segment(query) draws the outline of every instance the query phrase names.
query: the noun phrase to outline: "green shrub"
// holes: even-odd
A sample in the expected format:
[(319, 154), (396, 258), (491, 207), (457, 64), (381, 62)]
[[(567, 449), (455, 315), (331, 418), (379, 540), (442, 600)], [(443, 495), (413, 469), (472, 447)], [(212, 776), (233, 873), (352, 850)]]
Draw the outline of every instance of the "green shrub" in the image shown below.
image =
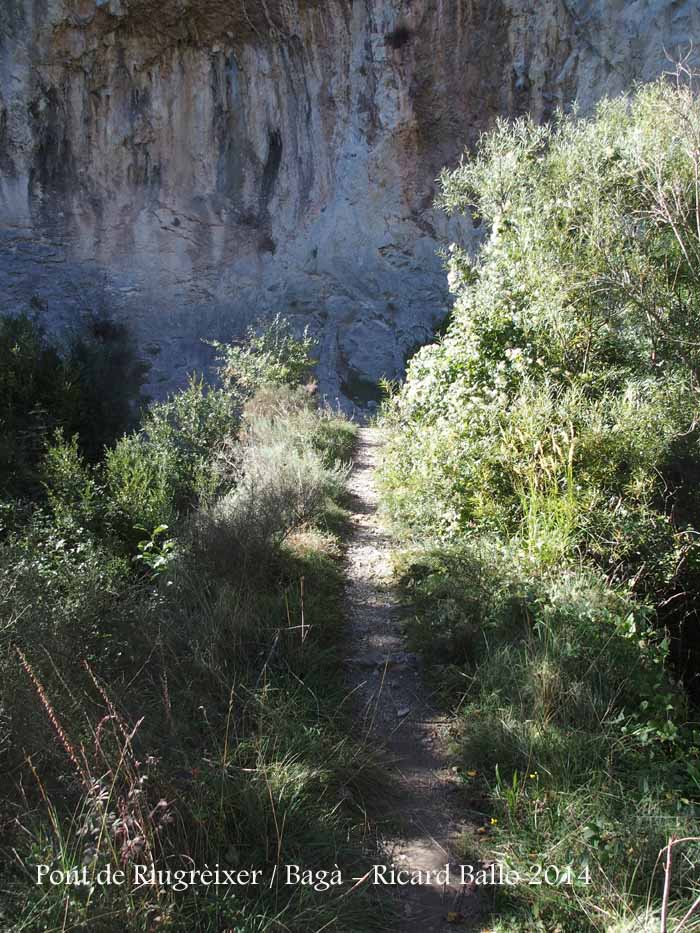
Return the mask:
[(223, 442), (237, 430), (234, 399), (227, 390), (206, 387), (200, 379), (192, 378), (188, 386), (164, 402), (154, 405), (145, 414), (140, 431), (124, 436), (105, 455), (104, 483), (109, 503), (110, 521), (122, 539), (132, 548), (159, 525), (171, 526), (202, 502), (212, 499), (219, 490), (220, 479), (214, 468), (215, 457)]
[(238, 429), (238, 420), (235, 401), (230, 392), (223, 388), (205, 386), (202, 380), (192, 376), (187, 387), (173, 395), (166, 401), (150, 407), (143, 421), (143, 432), (151, 447), (174, 450), (179, 466), (179, 478), (174, 491), (175, 500), (179, 508), (193, 507), (199, 499), (215, 494), (216, 488), (211, 486), (211, 457), (229, 436), (235, 435)]
[(328, 424), (328, 418), (312, 408), (308, 394), (298, 390), (264, 391), (243, 408), (241, 441), (229, 446), (219, 465), (232, 489), (198, 516), (197, 534), (206, 541), (217, 540), (221, 546), (205, 543), (199, 547), (211, 556), (220, 555), (221, 565), (246, 562), (250, 573), (267, 556), (273, 555), (285, 539), (294, 531), (309, 523), (318, 522), (330, 500), (341, 497), (347, 476), (347, 467), (335, 460), (331, 463), (319, 439), (321, 425)]
[(277, 314), (270, 322), (262, 322), (248, 329), (244, 341), (237, 345), (224, 345), (217, 342), (212, 343), (218, 352), (220, 378), (225, 387), (249, 396), (266, 384), (297, 386), (309, 380), (316, 361), (311, 357), (315, 344), (306, 328), (300, 338), (294, 336), (289, 320)]
[(405, 386), (386, 406), (387, 425), (393, 426), (383, 480), (388, 506), (402, 523), (431, 532), (464, 533), (475, 527), (521, 540), (527, 550), (552, 563), (575, 554), (591, 558), (618, 582), (635, 581), (634, 588), (662, 602), (675, 596), (691, 579), (674, 576), (673, 566), (695, 564), (694, 528), (700, 519), (700, 500), (682, 475), (700, 467), (696, 344), (700, 331), (699, 285), (692, 253), (696, 162), (692, 143), (700, 122), (700, 108), (691, 89), (662, 82), (643, 88), (630, 98), (601, 104), (594, 120), (562, 117), (556, 125), (540, 128), (526, 120), (501, 124), (483, 139), (476, 156), (442, 177), (444, 207), (457, 211), (471, 206), (488, 224), (491, 232), (474, 261), (456, 246), (449, 255), (450, 279), (457, 301), (446, 337), (412, 358)]
[[(0, 620), (3, 636), (0, 658), (0, 720), (5, 720), (12, 739), (5, 753), (6, 760), (19, 767), (29, 753), (47, 780), (62, 772), (65, 764), (61, 748), (55, 744), (50, 721), (37, 715), (36, 698), (18, 663), (16, 647), (32, 656), (46, 688), (64, 690), (64, 678), (73, 679), (78, 660), (121, 666), (120, 660), (129, 658), (128, 644), (138, 623), (146, 614), (145, 602), (137, 615), (137, 601), (130, 596), (129, 563), (116, 557), (85, 528), (76, 523), (73, 515), (61, 513), (59, 523), (49, 513), (38, 510), (0, 545)], [(72, 717), (79, 712), (75, 695), (66, 697), (67, 711)]]
[[(188, 892), (97, 885), (91, 891), (33, 884), (38, 862), (69, 870), (110, 866), (131, 873), (138, 862), (176, 870), (208, 865), (261, 868), (269, 880), (276, 865), (300, 861), (320, 869), (337, 862), (360, 876), (367, 871), (366, 843), (355, 812), (378, 779), (365, 748), (348, 739), (338, 645), (341, 594), (340, 549), (326, 519), (343, 491), (354, 427), (314, 405), (313, 389), (269, 383), (269, 378), (300, 380), (306, 344), (281, 337), (286, 326), (279, 322), (279, 343), (260, 339), (244, 357), (267, 384), (254, 393), (254, 377), (214, 389), (193, 378), (187, 388), (143, 413), (140, 427), (107, 449), (101, 462), (90, 462), (95, 433), (86, 445), (72, 430), (72, 415), (32, 421), (31, 468), (47, 495), (41, 506), (10, 500), (0, 506), (0, 754), (9, 783), (0, 806), (0, 821), (11, 828), (2, 840), (0, 926), (24, 931), (65, 927), (138, 933), (165, 924), (170, 929), (265, 931), (333, 928), (345, 933), (382, 928), (381, 918), (363, 891), (345, 901), (303, 888), (253, 888), (232, 898), (220, 890)], [(20, 425), (26, 399), (44, 398), (22, 367), (46, 373), (49, 400), (69, 364), (51, 352), (40, 367), (34, 357), (42, 347), (23, 338), (19, 365), (1, 375), (16, 394), (10, 412)], [(69, 415), (81, 393), (66, 395)], [(95, 374), (86, 360), (80, 382)]]
[(68, 378), (60, 357), (55, 349), (49, 345), (40, 326), (26, 314), (15, 318), (6, 317), (0, 318), (0, 396), (3, 400), (3, 409), (0, 415), (0, 484), (4, 492), (31, 484), (33, 478), (32, 471), (41, 453), (44, 438), (64, 412), (64, 402), (69, 390)]
[(41, 473), (49, 504), (59, 524), (74, 521), (79, 525), (90, 526), (94, 524), (102, 508), (101, 493), (95, 478), (96, 471), (88, 466), (79, 450), (78, 436), (74, 435), (69, 441), (65, 440), (61, 429), (57, 429), (51, 443), (47, 446), (42, 465)]
[(356, 426), (340, 415), (330, 410), (322, 412), (315, 431), (312, 436), (312, 443), (314, 447), (321, 455), (325, 464), (329, 466), (339, 462), (346, 463), (351, 460), (357, 437), (357, 430)]
[[(523, 887), (499, 900), (505, 930), (596, 930), (648, 925), (659, 910), (662, 875), (656, 867), (658, 853), (672, 833), (692, 835), (700, 798), (697, 717), (679, 679), (694, 687), (700, 667), (697, 604), (700, 593), (700, 503), (696, 482), (700, 467), (700, 256), (697, 235), (700, 158), (700, 102), (688, 83), (659, 81), (617, 101), (604, 101), (590, 120), (563, 114), (550, 126), (500, 122), (458, 169), (442, 175), (442, 205), (449, 211), (471, 210), (484, 220), (487, 233), (475, 257), (456, 244), (447, 255), (455, 306), (445, 335), (410, 360), (406, 381), (384, 405), (383, 424), (389, 438), (380, 477), (385, 509), (407, 541), (423, 543), (406, 574), (419, 606), (410, 631), (431, 660), (437, 685), (449, 702), (458, 703), (459, 748), (467, 794), (484, 793), (494, 810), (484, 849), (519, 868), (535, 862), (591, 868), (591, 887)], [(672, 914), (679, 918), (697, 896), (698, 849), (691, 843), (673, 885)]]
[(302, 447), (310, 444), (320, 455), (327, 466), (350, 462), (357, 434), (357, 427), (343, 415), (328, 406), (319, 406), (314, 395), (315, 386), (294, 387), (290, 386), (281, 387), (268, 384), (257, 391), (255, 395), (244, 404), (242, 415), (243, 432), (254, 443), (263, 443), (281, 430), (288, 436), (293, 444), (300, 443)]
[(176, 518), (175, 494), (179, 477), (179, 465), (175, 451), (165, 446), (152, 446), (142, 434), (132, 434), (124, 437), (111, 449), (107, 451), (105, 462), (105, 476), (111, 519), (123, 540), (132, 546), (159, 525), (171, 525)]
[[(666, 649), (654, 634), (650, 610), (610, 588), (594, 571), (547, 569), (518, 549), (481, 541), (470, 545), (454, 543), (448, 548), (420, 549), (404, 555), (403, 578), (414, 597), (416, 609), (409, 631), (414, 644), (426, 654), (436, 686), (448, 703), (459, 704), (454, 723), (458, 768), (467, 807), (475, 797), (485, 797), (490, 810), (479, 849), (485, 858), (499, 860), (528, 876), (534, 865), (572, 866), (575, 877), (586, 875), (591, 881), (558, 887), (522, 885), (510, 892), (498, 890), (496, 905), (504, 920), (503, 930), (605, 930), (629, 914), (641, 914), (660, 897), (664, 874), (657, 869), (658, 854), (671, 834), (693, 836), (698, 806), (698, 733), (688, 718), (688, 700), (683, 690), (669, 682), (664, 670)], [(673, 885), (674, 915), (679, 916), (697, 895), (698, 846), (690, 844)]]

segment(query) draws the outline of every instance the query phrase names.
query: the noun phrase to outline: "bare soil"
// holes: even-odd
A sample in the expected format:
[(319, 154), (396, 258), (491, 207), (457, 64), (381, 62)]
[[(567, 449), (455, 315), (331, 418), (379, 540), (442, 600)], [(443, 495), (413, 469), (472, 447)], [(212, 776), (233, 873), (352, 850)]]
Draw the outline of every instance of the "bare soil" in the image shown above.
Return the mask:
[[(359, 720), (373, 746), (383, 748), (396, 778), (396, 790), (386, 813), (379, 815), (380, 844), (388, 863), (403, 871), (434, 873), (429, 883), (394, 887), (400, 917), (394, 929), (406, 933), (446, 933), (460, 929), (476, 930), (481, 898), (474, 889), (460, 884), (459, 837), (476, 829), (460, 802), (460, 784), (450, 765), (448, 750), (449, 719), (435, 705), (422, 676), (419, 658), (408, 650), (402, 624), (411, 608), (403, 604), (392, 575), (391, 542), (377, 515), (378, 497), (373, 475), (381, 454), (381, 435), (377, 428), (364, 427), (360, 431), (353, 473), (350, 480), (352, 528), (347, 557), (346, 607), (350, 625), (348, 678)], [(437, 872), (451, 865), (451, 883), (445, 886)]]

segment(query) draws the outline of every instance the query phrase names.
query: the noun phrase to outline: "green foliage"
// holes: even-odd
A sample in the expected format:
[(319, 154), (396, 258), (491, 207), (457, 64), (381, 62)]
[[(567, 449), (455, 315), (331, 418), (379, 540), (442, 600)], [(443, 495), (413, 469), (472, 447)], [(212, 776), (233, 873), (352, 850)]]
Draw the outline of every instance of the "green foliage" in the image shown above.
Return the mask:
[(158, 525), (171, 525), (176, 519), (175, 495), (179, 478), (177, 453), (167, 445), (151, 445), (145, 436), (140, 433), (124, 436), (113, 448), (107, 451), (105, 461), (105, 480), (112, 520), (121, 538), (132, 546), (143, 538), (143, 531), (148, 533)]
[(461, 535), (474, 528), (520, 539), (527, 550), (552, 564), (573, 553), (595, 561), (610, 577), (662, 602), (687, 589), (695, 573), (700, 502), (694, 485), (683, 478), (700, 467), (696, 346), (700, 344), (700, 322), (695, 305), (700, 289), (700, 254), (696, 256), (695, 203), (700, 107), (690, 88), (659, 83), (639, 90), (631, 99), (602, 103), (594, 120), (562, 117), (556, 125), (540, 128), (525, 120), (500, 125), (483, 139), (476, 157), (442, 178), (444, 207), (452, 210), (474, 207), (491, 229), (475, 261), (455, 246), (448, 264), (456, 305), (447, 336), (412, 359), (405, 387), (386, 404), (386, 421), (395, 428), (383, 477), (390, 509), (410, 527)]
[[(0, 817), (9, 830), (2, 842), (0, 917), (7, 930), (84, 929), (105, 931), (194, 930), (297, 931), (329, 927), (342, 931), (382, 929), (381, 914), (363, 891), (345, 900), (307, 888), (267, 887), (275, 865), (300, 861), (319, 870), (337, 862), (360, 875), (367, 871), (362, 807), (378, 778), (366, 749), (348, 738), (338, 644), (342, 585), (338, 545), (326, 517), (343, 491), (346, 468), (335, 462), (348, 454), (355, 430), (339, 416), (316, 408), (310, 391), (282, 386), (253, 395), (242, 408), (239, 391), (191, 381), (188, 387), (145, 413), (139, 430), (123, 436), (96, 465), (86, 461), (78, 437), (57, 430), (49, 437), (38, 469), (46, 495), (41, 507), (9, 501), (0, 507), (0, 752), (7, 781)], [(110, 867), (132, 877), (137, 863), (175, 870), (216, 865), (263, 870), (266, 884), (230, 893), (230, 888), (181, 891), (133, 886), (37, 887), (37, 864), (67, 871)]]
[(50, 412), (57, 410), (60, 418), (69, 389), (67, 377), (59, 355), (45, 340), (42, 330), (33, 319), (24, 315), (14, 318), (0, 318), (0, 397), (3, 401), (0, 423), (0, 483), (3, 490), (20, 486), (30, 478), (32, 466), (38, 458), (44, 434), (50, 425)]
[(162, 525), (154, 529), (149, 538), (138, 543), (138, 554), (134, 557), (134, 561), (148, 568), (153, 577), (163, 575), (174, 562), (176, 557), (176, 548), (177, 542), (171, 538), (164, 537), (168, 530), (168, 526)]
[(206, 387), (201, 380), (193, 378), (187, 387), (166, 401), (151, 407), (146, 414), (140, 431), (124, 436), (105, 454), (104, 481), (109, 502), (110, 520), (120, 537), (132, 547), (159, 525), (170, 526), (201, 501), (206, 501), (218, 492), (218, 481), (211, 465), (218, 448), (236, 427), (234, 400), (226, 390)]
[[(663, 873), (657, 870), (657, 856), (671, 834), (694, 837), (700, 799), (694, 778), (700, 759), (700, 732), (688, 719), (688, 699), (681, 687), (670, 684), (664, 668), (667, 647), (654, 631), (652, 614), (606, 584), (595, 571), (544, 567), (515, 545), (508, 547), (484, 541), (411, 551), (403, 556), (402, 574), (417, 606), (409, 635), (430, 661), (431, 676), (446, 702), (457, 706), (454, 722), (458, 766), (467, 807), (475, 797), (484, 797), (490, 810), (480, 848), (484, 858), (496, 859), (530, 877), (533, 865), (571, 867), (575, 878), (586, 872), (591, 883), (527, 886), (497, 892), (496, 906), (507, 930), (560, 929), (569, 933), (609, 929), (615, 920), (644, 914), (660, 901)], [(690, 845), (673, 882), (674, 916), (681, 915), (698, 894), (699, 846)]]
[[(603, 102), (592, 121), (563, 116), (556, 124), (541, 128), (524, 119), (512, 125), (502, 122), (484, 139), (476, 156), (453, 173), (443, 173), (443, 205), (450, 210), (472, 207), (490, 226), (490, 236), (475, 264), (457, 248), (450, 264), (451, 283), (458, 295), (454, 318), (462, 336), (467, 373), (493, 385), (519, 380), (526, 371), (552, 376), (557, 369), (562, 380), (574, 378), (593, 386), (614, 383), (617, 374), (661, 371), (680, 363), (693, 373), (698, 371), (694, 336), (700, 324), (697, 285), (700, 272), (696, 210), (700, 111), (692, 86), (661, 81), (640, 89), (631, 98)], [(489, 377), (488, 364), (497, 367)]]
[[(551, 126), (500, 122), (458, 169), (442, 175), (442, 206), (449, 211), (473, 210), (485, 223), (487, 233), (475, 258), (455, 244), (447, 256), (455, 309), (444, 337), (412, 357), (406, 381), (384, 404), (383, 422), (389, 436), (381, 480), (386, 510), (407, 538), (430, 542), (408, 573), (419, 607), (412, 634), (432, 659), (437, 681), (450, 702), (457, 702), (465, 769), (480, 769), (479, 786), (491, 801), (495, 823), (486, 843), (513, 865), (584, 863), (594, 872), (593, 885), (571, 891), (540, 886), (514, 891), (504, 929), (604, 929), (637, 917), (640, 929), (654, 916), (660, 893), (656, 858), (670, 833), (691, 834), (698, 804), (698, 735), (679, 676), (692, 685), (700, 666), (697, 606), (700, 589), (699, 409), (700, 271), (697, 206), (700, 201), (700, 101), (682, 80), (644, 86), (625, 99), (602, 102), (594, 117), (561, 116)], [(697, 849), (691, 846), (672, 893), (679, 917), (697, 895)]]
[(309, 380), (316, 362), (312, 356), (315, 343), (306, 328), (300, 338), (295, 337), (288, 320), (278, 314), (269, 322), (261, 323), (248, 329), (244, 342), (239, 345), (223, 345), (217, 342), (212, 343), (218, 352), (220, 378), (225, 387), (239, 391), (246, 397), (267, 384), (297, 386)]
[[(92, 661), (99, 658), (118, 667), (136, 619), (133, 614), (135, 603), (129, 590), (129, 563), (117, 557), (88, 530), (62, 512), (58, 522), (44, 510), (37, 510), (5, 537), (0, 548), (0, 614), (3, 652), (0, 661), (2, 688), (0, 695), (0, 734), (7, 732), (7, 745), (1, 750), (8, 769), (20, 768), (29, 750), (37, 753), (37, 763), (44, 762), (49, 776), (53, 765), (62, 760), (54, 744), (50, 722), (38, 716), (32, 691), (17, 663), (15, 646), (34, 655), (40, 652), (47, 682), (52, 685), (64, 674), (74, 678), (74, 668), (80, 658)], [(76, 706), (69, 701), (69, 709), (75, 713)]]
[(63, 347), (51, 342), (37, 318), (24, 315), (0, 317), (0, 397), (3, 401), (0, 416), (0, 492), (17, 494), (36, 493), (38, 483), (37, 466), (42, 457), (46, 441), (56, 428), (62, 428), (68, 436), (79, 435), (81, 451), (92, 460), (100, 458), (103, 447), (128, 427), (133, 417), (134, 404), (139, 392), (141, 373), (136, 363), (132, 347), (125, 329), (97, 318), (88, 321), (84, 331)]
[(41, 473), (48, 501), (58, 525), (75, 521), (80, 525), (88, 526), (93, 524), (101, 507), (100, 498), (100, 490), (95, 479), (95, 470), (88, 466), (80, 452), (78, 435), (74, 435), (69, 441), (65, 440), (61, 429), (57, 429), (51, 442), (47, 446), (41, 469)]
[(143, 423), (143, 431), (151, 446), (171, 449), (176, 453), (180, 476), (176, 498), (179, 503), (193, 505), (195, 495), (205, 496), (216, 491), (208, 486), (206, 475), (212, 452), (216, 450), (226, 438), (235, 432), (237, 425), (236, 404), (230, 392), (223, 388), (205, 386), (201, 379), (192, 376), (187, 387), (166, 401), (150, 407)]
[(306, 439), (321, 456), (326, 466), (333, 466), (336, 462), (346, 463), (350, 461), (357, 434), (357, 427), (341, 413), (327, 406), (318, 406), (314, 398), (315, 385), (281, 387), (268, 384), (258, 390), (255, 396), (245, 403), (243, 420), (246, 431), (254, 430), (256, 436), (262, 438), (267, 430), (277, 431), (284, 421), (288, 423), (285, 428), (293, 437), (297, 435)]
[(321, 455), (325, 464), (330, 465), (338, 462), (346, 463), (351, 460), (357, 434), (357, 428), (343, 416), (332, 412), (326, 412), (324, 417), (320, 418), (316, 429), (312, 437), (312, 445)]
[(347, 435), (354, 437), (354, 427), (346, 420), (340, 428), (340, 419), (314, 407), (309, 393), (297, 387), (264, 388), (243, 407), (240, 440), (221, 451), (219, 470), (230, 490), (209, 508), (200, 511), (196, 526), (197, 534), (205, 540), (199, 547), (208, 557), (225, 567), (233, 560), (247, 565), (253, 575), (293, 532), (305, 525), (321, 520), (329, 501), (341, 497), (347, 476), (347, 467), (331, 455), (346, 449)]

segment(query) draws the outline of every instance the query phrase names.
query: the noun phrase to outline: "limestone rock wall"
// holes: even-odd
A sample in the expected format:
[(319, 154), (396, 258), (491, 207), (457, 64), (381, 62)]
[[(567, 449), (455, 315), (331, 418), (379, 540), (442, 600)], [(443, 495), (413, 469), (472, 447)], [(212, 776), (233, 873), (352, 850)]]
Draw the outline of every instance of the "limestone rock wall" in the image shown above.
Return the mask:
[(9, 310), (33, 307), (54, 327), (69, 328), (93, 311), (129, 321), (149, 366), (148, 389), (158, 395), (177, 384), (188, 369), (206, 367), (210, 351), (201, 338), (229, 339), (254, 318), (280, 310), (317, 335), (321, 346), (320, 384), (325, 392), (363, 396), (368, 381), (399, 375), (407, 352), (428, 338), (449, 307), (438, 247), (452, 238), (473, 236), (468, 219), (449, 221), (433, 208), (436, 175), (499, 116), (531, 112), (540, 120), (578, 97), (582, 107), (668, 68), (666, 54), (700, 45), (700, 4), (693, 0), (118, 0), (0, 0), (0, 303)]

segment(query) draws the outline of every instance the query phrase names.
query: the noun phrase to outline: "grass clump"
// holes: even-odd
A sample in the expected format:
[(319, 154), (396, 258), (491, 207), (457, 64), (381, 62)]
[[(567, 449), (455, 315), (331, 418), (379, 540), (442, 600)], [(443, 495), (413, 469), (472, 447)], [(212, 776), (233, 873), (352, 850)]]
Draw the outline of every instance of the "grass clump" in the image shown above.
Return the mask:
[[(700, 463), (698, 424), (699, 277), (697, 227), (700, 108), (691, 77), (680, 69), (676, 79), (641, 87), (624, 99), (603, 102), (590, 120), (565, 115), (544, 128), (525, 120), (499, 124), (459, 168), (442, 176), (442, 204), (448, 211), (472, 210), (484, 219), (488, 232), (476, 258), (455, 244), (447, 257), (455, 308), (444, 337), (412, 358), (405, 383), (384, 406), (387, 452), (381, 478), (386, 510), (408, 542), (403, 571), (418, 606), (411, 635), (430, 657), (437, 686), (455, 707), (466, 795), (485, 796), (491, 816), (483, 829), (484, 849), (527, 874), (529, 865), (572, 867), (576, 883), (523, 885), (497, 893), (503, 929), (620, 930), (679, 922), (698, 897), (697, 807), (700, 802), (700, 748), (697, 711), (700, 642), (697, 617), (700, 508), (695, 479)], [(662, 907), (664, 870), (658, 854), (672, 836), (693, 838), (676, 852), (670, 900)]]

